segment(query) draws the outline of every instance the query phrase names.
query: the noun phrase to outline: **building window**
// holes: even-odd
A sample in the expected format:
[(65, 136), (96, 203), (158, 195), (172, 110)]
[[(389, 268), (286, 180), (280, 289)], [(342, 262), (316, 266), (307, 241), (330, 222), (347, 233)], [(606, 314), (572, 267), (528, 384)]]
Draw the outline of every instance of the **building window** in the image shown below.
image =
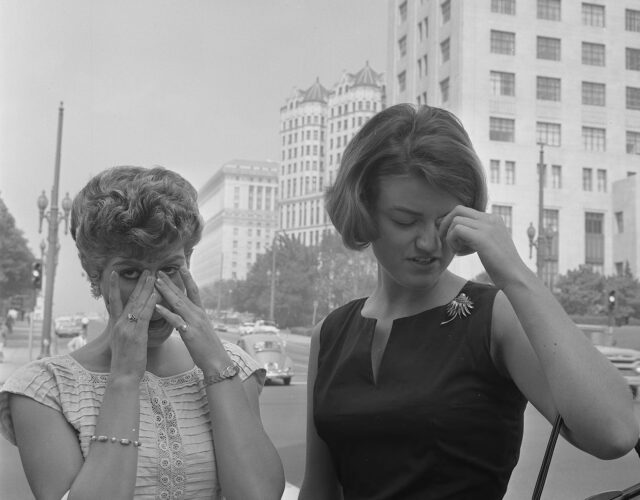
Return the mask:
[(428, 64), (427, 66), (428, 60), (428, 55), (424, 54), (423, 58), (424, 76), (427, 76), (428, 72)]
[(490, 71), (490, 83), (493, 96), (515, 96), (515, 73), (502, 72), (496, 71)]
[(586, 26), (601, 27), (605, 27), (605, 6), (597, 4), (589, 3), (582, 3), (582, 24)]
[(606, 104), (606, 88), (605, 84), (592, 82), (588, 82), (582, 81), (582, 105), (605, 106)]
[(405, 35), (398, 40), (399, 51), (400, 57), (402, 57), (406, 55), (407, 49), (407, 39)]
[(582, 126), (582, 132), (583, 146), (585, 150), (592, 151), (602, 152), (606, 151), (606, 130), (602, 128), (588, 127)]
[(626, 87), (626, 108), (632, 110), (640, 110), (640, 88), (632, 87)]
[(626, 48), (626, 69), (640, 71), (640, 49)]
[(515, 4), (515, 0), (491, 0), (491, 12), (511, 15), (515, 15), (516, 6)]
[(515, 55), (515, 33), (495, 30), (491, 30), (490, 35), (490, 42), (491, 52), (498, 54)]
[(624, 212), (620, 211), (619, 212), (615, 212), (614, 217), (615, 215), (616, 229), (617, 233), (624, 233), (624, 218), (623, 213)]
[(515, 162), (513, 161), (506, 161), (505, 164), (505, 184), (512, 185), (516, 184), (515, 183)]
[(440, 43), (441, 50), (442, 60), (443, 63), (449, 61), (450, 57), (450, 40), (448, 37), (447, 39)]
[(582, 183), (583, 191), (592, 191), (593, 189), (592, 169), (590, 168), (583, 168), (582, 171)]
[(557, 101), (561, 101), (561, 79), (559, 78), (544, 77), (538, 76), (536, 90), (537, 99), (542, 100)]
[(604, 261), (604, 236), (603, 231), (604, 217), (602, 213), (586, 212), (585, 215), (585, 263), (597, 272), (603, 273)]
[(490, 159), (490, 182), (496, 184), (500, 183), (500, 162), (501, 161), (492, 159), (491, 161)]
[(446, 78), (440, 82), (441, 98), (443, 103), (448, 101), (449, 99), (449, 78)]
[(552, 179), (552, 187), (555, 189), (561, 189), (562, 187), (562, 166), (560, 165), (552, 165), (551, 169)]
[(633, 154), (640, 155), (640, 132), (626, 131), (626, 152), (629, 154)]
[(498, 215), (502, 218), (504, 223), (507, 228), (510, 235), (512, 235), (512, 207), (503, 205), (492, 205), (492, 211), (491, 209), (492, 214)]
[(601, 66), (605, 66), (605, 48), (604, 44), (599, 44), (587, 42), (582, 42), (582, 63), (586, 65)]
[(405, 22), (407, 18), (407, 1), (405, 1), (400, 4), (398, 8), (399, 16), (401, 22)]
[(445, 0), (441, 5), (442, 18), (443, 24), (448, 22), (450, 20), (451, 8), (451, 4), (450, 0)]
[(537, 0), (537, 18), (540, 19), (559, 21), (561, 20), (561, 0)]
[(398, 76), (398, 83), (399, 91), (401, 92), (405, 91), (406, 87), (406, 71), (402, 71)]
[(548, 146), (561, 146), (561, 125), (556, 123), (542, 122), (536, 122), (536, 140), (539, 144), (541, 142)]
[(542, 59), (560, 61), (561, 59), (561, 39), (539, 36), (538, 35), (536, 48), (537, 52), (537, 58)]
[(630, 31), (640, 32), (640, 10), (625, 9), (625, 30)]
[(511, 119), (494, 117), (490, 117), (490, 140), (506, 142), (515, 142), (515, 120)]
[(422, 21), (420, 21), (419, 23), (418, 21), (417, 27), (419, 35), (419, 40), (422, 41), (423, 39), (423, 28)]
[(607, 190), (607, 171), (604, 169), (598, 169), (597, 172), (597, 191), (600, 192), (606, 192)]

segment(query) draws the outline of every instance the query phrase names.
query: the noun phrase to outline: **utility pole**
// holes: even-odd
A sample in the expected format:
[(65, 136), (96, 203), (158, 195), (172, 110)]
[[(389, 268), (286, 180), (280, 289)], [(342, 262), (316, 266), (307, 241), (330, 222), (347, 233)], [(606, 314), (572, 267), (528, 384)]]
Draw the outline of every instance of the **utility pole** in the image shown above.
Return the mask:
[(545, 176), (544, 153), (544, 142), (538, 142), (539, 148), (538, 181), (539, 181), (538, 198), (538, 223), (537, 256), (536, 262), (537, 268), (537, 277), (543, 280), (545, 260), (545, 256), (544, 225), (544, 184)]
[[(44, 312), (40, 354), (38, 359), (50, 356), (52, 313), (55, 274), (57, 262), (57, 255), (59, 250), (58, 235), (58, 230), (60, 219), (58, 208), (58, 199), (63, 119), (64, 110), (62, 101), (59, 107), (58, 120), (57, 143), (54, 171), (54, 181), (51, 193), (51, 207), (48, 215), (43, 215), (46, 207), (46, 197), (42, 203), (43, 195), (38, 201), (40, 211), (40, 231), (43, 217), (48, 220), (48, 243), (45, 268), (46, 276), (45, 283)], [(67, 196), (63, 202), (63, 208), (65, 212), (65, 221), (68, 225), (68, 213), (72, 201)]]

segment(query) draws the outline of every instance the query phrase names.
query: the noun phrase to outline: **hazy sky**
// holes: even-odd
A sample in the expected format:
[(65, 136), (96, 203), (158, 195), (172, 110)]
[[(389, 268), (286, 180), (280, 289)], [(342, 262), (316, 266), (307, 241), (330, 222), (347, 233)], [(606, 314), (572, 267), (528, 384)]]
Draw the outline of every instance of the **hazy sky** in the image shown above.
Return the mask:
[[(39, 236), (36, 200), (43, 189), (49, 199), (53, 182), (59, 102), (65, 101), (60, 187), (60, 198), (75, 194), (92, 175), (114, 164), (159, 165), (179, 171), (199, 189), (219, 165), (234, 158), (279, 160), (279, 108), (295, 87), (307, 88), (318, 78), (329, 89), (345, 71), (356, 72), (368, 61), (375, 71), (385, 72), (387, 0), (149, 0), (103, 1), (83, 0), (0, 0), (0, 194), (37, 257), (41, 240), (46, 238), (46, 221)], [(60, 229), (61, 247), (54, 300), (54, 315), (102, 309), (102, 303), (91, 298), (70, 236)]]

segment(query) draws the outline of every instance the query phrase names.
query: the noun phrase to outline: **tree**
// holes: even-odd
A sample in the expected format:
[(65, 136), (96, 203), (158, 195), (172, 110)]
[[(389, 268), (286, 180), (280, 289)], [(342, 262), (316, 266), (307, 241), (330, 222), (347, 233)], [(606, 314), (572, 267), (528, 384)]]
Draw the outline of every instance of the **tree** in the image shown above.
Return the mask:
[(605, 291), (605, 280), (604, 276), (592, 270), (591, 266), (581, 265), (577, 270), (569, 270), (566, 275), (559, 275), (556, 284), (556, 297), (567, 313), (571, 315), (598, 315), (603, 314), (605, 305), (603, 298)]
[(318, 303), (318, 311), (320, 318), (336, 307), (356, 298), (368, 295), (374, 290), (377, 278), (377, 264), (370, 248), (360, 251), (349, 250), (343, 244), (340, 236), (332, 232), (324, 237), (318, 250), (318, 263), (315, 287), (315, 296)]
[(16, 295), (32, 293), (31, 278), (31, 266), (35, 259), (34, 255), (28, 247), (27, 242), (20, 230), (15, 227), (15, 219), (10, 213), (3, 200), (0, 197), (0, 300), (6, 299)]
[(617, 320), (631, 316), (640, 318), (640, 283), (631, 273), (627, 265), (624, 275), (605, 276), (592, 270), (590, 266), (582, 265), (576, 270), (571, 270), (564, 275), (558, 277), (555, 295), (568, 314), (581, 315), (608, 315), (607, 299), (610, 291), (615, 291), (616, 302), (614, 313)]

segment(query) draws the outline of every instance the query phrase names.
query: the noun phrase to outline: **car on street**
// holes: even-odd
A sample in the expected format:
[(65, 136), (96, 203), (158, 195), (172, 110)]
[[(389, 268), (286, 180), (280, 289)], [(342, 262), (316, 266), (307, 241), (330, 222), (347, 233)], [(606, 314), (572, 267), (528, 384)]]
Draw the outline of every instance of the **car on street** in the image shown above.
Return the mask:
[(285, 385), (289, 385), (294, 374), (294, 368), (292, 359), (287, 355), (285, 341), (275, 332), (257, 327), (251, 332), (242, 335), (236, 344), (255, 359), (266, 371), (267, 383), (275, 379), (280, 379)]
[(77, 336), (81, 334), (83, 330), (82, 317), (62, 316), (55, 319), (54, 324), (54, 330), (56, 335), (61, 338), (68, 338)]
[(244, 335), (252, 332), (255, 326), (255, 322), (243, 322), (239, 327), (239, 331), (240, 335)]
[(626, 380), (635, 399), (638, 395), (640, 384), (640, 351), (632, 349), (612, 346), (596, 345), (596, 348), (618, 369), (620, 373)]

